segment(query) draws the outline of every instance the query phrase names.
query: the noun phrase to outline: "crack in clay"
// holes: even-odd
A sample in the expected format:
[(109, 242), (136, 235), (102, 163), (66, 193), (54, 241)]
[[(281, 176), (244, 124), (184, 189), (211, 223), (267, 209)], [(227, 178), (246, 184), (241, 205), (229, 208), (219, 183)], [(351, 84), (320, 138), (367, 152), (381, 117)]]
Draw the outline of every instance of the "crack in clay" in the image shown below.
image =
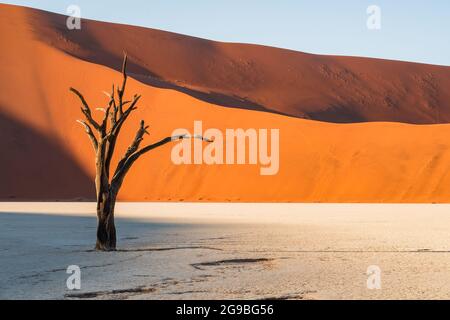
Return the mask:
[[(108, 291), (100, 291), (80, 293), (69, 294), (65, 294), (64, 296), (65, 298), (86, 299), (92, 299), (104, 296), (108, 296), (123, 295), (127, 294), (130, 295), (135, 295), (151, 293), (155, 291), (156, 291), (156, 289), (152, 287), (148, 287), (140, 286), (140, 287), (124, 289), (119, 289)], [(125, 298), (127, 297), (126, 295)]]
[[(165, 289), (169, 287), (178, 285), (183, 283), (187, 283), (194, 282), (194, 278), (189, 281), (182, 281), (172, 280), (153, 285), (152, 287), (141, 286), (134, 288), (99, 291), (87, 292), (81, 293), (65, 294), (64, 297), (70, 299), (94, 299), (103, 297), (127, 299), (129, 296), (142, 295), (146, 294), (153, 293), (159, 289)], [(184, 292), (174, 292), (168, 293), (174, 295), (180, 295), (192, 293), (203, 293), (206, 291), (188, 291)], [(205, 281), (203, 280), (198, 280), (198, 282)]]
[(413, 250), (280, 250), (276, 251), (256, 250), (247, 251), (245, 252), (252, 253), (262, 252), (267, 253), (450, 253), (450, 250), (443, 250), (421, 249), (417, 249)]
[[(108, 253), (124, 253), (143, 252), (160, 252), (165, 251), (180, 250), (199, 249), (210, 250), (219, 251), (223, 251), (223, 249), (216, 248), (212, 247), (202, 246), (189, 246), (185, 247), (178, 247), (156, 248), (148, 248), (126, 249), (118, 249), (114, 251), (105, 252)], [(94, 250), (87, 250), (81, 252), (91, 253), (106, 253), (100, 251)]]
[(203, 238), (198, 240), (201, 241), (205, 241), (220, 240), (224, 240), (232, 238), (230, 237), (213, 237), (211, 238)]
[(188, 291), (172, 292), (167, 293), (170, 295), (183, 295), (187, 294), (202, 293), (206, 293), (209, 291), (201, 290), (192, 290)]
[(305, 299), (305, 295), (315, 293), (317, 293), (317, 291), (304, 291), (304, 292), (289, 294), (278, 296), (272, 296), (259, 299), (256, 300), (263, 301), (269, 301), (288, 300), (303, 300)]
[[(182, 284), (186, 284), (198, 282), (203, 282), (207, 279), (194, 279), (184, 280), (166, 279), (166, 281), (152, 285), (151, 287), (145, 286), (140, 286), (135, 288), (121, 289), (98, 291), (79, 293), (65, 294), (64, 297), (70, 299), (93, 299), (105, 297), (110, 298), (115, 298), (126, 299), (130, 296), (143, 295), (153, 293), (158, 290), (166, 289), (172, 286), (176, 286)], [(203, 293), (207, 291), (182, 291), (174, 292), (170, 292), (167, 294), (176, 295), (180, 295), (192, 293)]]
[(253, 259), (248, 258), (244, 259), (238, 259), (220, 260), (216, 261), (199, 263), (191, 264), (192, 267), (199, 270), (205, 270), (201, 267), (219, 266), (228, 265), (233, 265), (252, 264), (261, 263), (273, 261), (274, 259), (263, 258), (259, 258)]
[(199, 249), (210, 250), (219, 251), (223, 251), (222, 249), (210, 247), (202, 246), (190, 246), (186, 247), (178, 247), (158, 248), (153, 248), (133, 249), (122, 249), (115, 251), (118, 252), (158, 252), (165, 251), (180, 250)]
[[(102, 268), (117, 265), (115, 264), (131, 261), (139, 258), (143, 256), (144, 255), (139, 255), (134, 257), (125, 259), (115, 262), (97, 265), (81, 266), (80, 269), (85, 270), (85, 269), (89, 269)], [(58, 268), (54, 269), (48, 270), (41, 272), (32, 274), (18, 277), (17, 279), (26, 279), (44, 276), (45, 275), (49, 273), (53, 273), (65, 271), (68, 269), (66, 268)]]

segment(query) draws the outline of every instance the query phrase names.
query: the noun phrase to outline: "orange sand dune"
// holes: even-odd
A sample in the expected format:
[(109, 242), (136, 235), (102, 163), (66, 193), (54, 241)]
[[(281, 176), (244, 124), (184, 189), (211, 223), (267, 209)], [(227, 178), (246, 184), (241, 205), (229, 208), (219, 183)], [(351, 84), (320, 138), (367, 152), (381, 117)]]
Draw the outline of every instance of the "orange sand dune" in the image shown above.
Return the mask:
[[(216, 165), (174, 166), (170, 160), (171, 145), (160, 148), (139, 161), (131, 171), (120, 195), (121, 200), (171, 201), (289, 201), (312, 202), (446, 202), (450, 197), (450, 125), (415, 125), (383, 122), (377, 123), (337, 124), (312, 121), (266, 112), (243, 110), (244, 105), (228, 108), (212, 103), (209, 97), (201, 96), (193, 97), (192, 92), (172, 87), (168, 89), (152, 86), (136, 74), (137, 80), (130, 80), (128, 94), (139, 93), (143, 95), (141, 106), (123, 132), (118, 152), (123, 152), (133, 138), (139, 119), (147, 119), (151, 125), (151, 136), (145, 140), (152, 142), (171, 134), (174, 128), (192, 128), (194, 120), (202, 120), (205, 128), (280, 128), (280, 172), (274, 176), (260, 176), (258, 166)], [(22, 8), (0, 5), (0, 39), (3, 44), (0, 57), (0, 198), (7, 200), (49, 200), (92, 199), (93, 187), (88, 184), (94, 173), (92, 151), (88, 140), (75, 120), (81, 118), (78, 101), (67, 91), (71, 85), (81, 90), (94, 107), (102, 106), (108, 101), (101, 91), (109, 91), (113, 80), (117, 84), (121, 78), (119, 73), (100, 61), (98, 39), (91, 35), (90, 41), (77, 46), (65, 37), (56, 35), (50, 41), (51, 30), (42, 36), (38, 31), (59, 21), (58, 16)], [(210, 42), (142, 29), (112, 25), (110, 30), (117, 28), (113, 40), (125, 39), (139, 48), (141, 34), (149, 33), (170, 39), (179, 38), (178, 48), (185, 42), (190, 49), (197, 40), (197, 50), (212, 45), (221, 57), (227, 52), (248, 57), (255, 55), (255, 60), (269, 64), (278, 55), (292, 56), (293, 61), (304, 57), (303, 68), (313, 68), (323, 62), (345, 64), (348, 70), (379, 68), (392, 70), (392, 79), (383, 78), (381, 73), (372, 76), (381, 77), (379, 89), (386, 85), (398, 90), (403, 75), (398, 75), (400, 83), (390, 82), (400, 71), (413, 74), (429, 73), (439, 84), (448, 79), (449, 68), (353, 58), (321, 57), (255, 46), (215, 44)], [(125, 48), (130, 52), (136, 68), (140, 66), (153, 70), (155, 62), (169, 72), (180, 72), (196, 79), (204, 85), (213, 79), (203, 72), (201, 65), (211, 60), (198, 58), (200, 66), (192, 65), (190, 69), (177, 69), (183, 62), (175, 56), (168, 54), (163, 65), (161, 53), (155, 53), (142, 62), (132, 50), (130, 45)], [(275, 101), (277, 94), (284, 114), (290, 112), (283, 87), (268, 90), (240, 87), (236, 79), (226, 79), (227, 75), (243, 76), (222, 65), (224, 73), (214, 72), (216, 77), (223, 77), (223, 85), (233, 86), (224, 90), (236, 90)], [(393, 115), (408, 122), (427, 122), (433, 119), (426, 109), (412, 103), (410, 110), (394, 108), (389, 112), (367, 106), (364, 120), (374, 120), (375, 114), (394, 120)], [(307, 94), (301, 86), (295, 93), (298, 99), (311, 99), (319, 110), (330, 97), (317, 98), (324, 86), (319, 86), (304, 79), (304, 86), (312, 86)], [(448, 92), (431, 82), (421, 79), (422, 86), (437, 87), (438, 97), (448, 104), (436, 108), (444, 113), (449, 103)], [(273, 86), (281, 79), (268, 74), (256, 73)], [(106, 33), (105, 24), (89, 22), (89, 33), (96, 27)], [(89, 41), (84, 31), (76, 31), (81, 41)], [(424, 92), (410, 87), (410, 95), (417, 96)], [(63, 46), (74, 47), (79, 54), (66, 50)], [(162, 38), (161, 46), (154, 46), (155, 52), (164, 47)], [(110, 51), (105, 46), (103, 53), (107, 58)], [(276, 73), (273, 65), (267, 65), (269, 71)], [(169, 75), (158, 74), (160, 78), (167, 80)], [(110, 63), (115, 64), (120, 60), (118, 56)], [(324, 77), (333, 83), (334, 76)], [(283, 62), (288, 66), (290, 60), (286, 57)]]
[(23, 15), (22, 24), (28, 25), (33, 37), (70, 55), (115, 69), (120, 68), (123, 49), (127, 51), (135, 63), (129, 67), (136, 78), (146, 83), (175, 89), (206, 101), (226, 106), (270, 111), (302, 118), (333, 122), (389, 121), (422, 124), (449, 123), (450, 116), (450, 67), (446, 67), (372, 59), (315, 55), (255, 45), (220, 43), (156, 30), (115, 24), (83, 20), (81, 31), (71, 31), (66, 28), (66, 17), (41, 11), (1, 6), (3, 17), (18, 11)]

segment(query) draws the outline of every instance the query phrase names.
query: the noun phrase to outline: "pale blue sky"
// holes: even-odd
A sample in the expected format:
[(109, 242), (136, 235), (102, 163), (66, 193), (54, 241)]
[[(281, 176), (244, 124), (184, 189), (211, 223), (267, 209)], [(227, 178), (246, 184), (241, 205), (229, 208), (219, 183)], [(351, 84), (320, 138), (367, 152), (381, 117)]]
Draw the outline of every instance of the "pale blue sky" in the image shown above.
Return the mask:
[[(314, 53), (363, 56), (420, 62), (445, 65), (450, 65), (450, 0), (277, 0), (128, 0), (124, 1), (106, 0), (13, 0), (0, 2), (28, 6), (65, 14), (67, 6), (74, 4), (81, 8), (82, 17), (92, 19), (137, 25), (181, 33), (219, 41), (253, 43), (262, 44)], [(381, 7), (382, 29), (378, 31), (369, 31), (366, 25), (367, 17), (366, 8), (373, 4)]]

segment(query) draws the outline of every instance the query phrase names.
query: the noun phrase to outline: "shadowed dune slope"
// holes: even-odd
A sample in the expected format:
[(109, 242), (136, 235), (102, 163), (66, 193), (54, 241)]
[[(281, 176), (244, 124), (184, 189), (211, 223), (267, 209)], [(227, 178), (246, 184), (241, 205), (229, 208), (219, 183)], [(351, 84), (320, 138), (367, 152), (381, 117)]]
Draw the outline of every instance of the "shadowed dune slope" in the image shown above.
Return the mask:
[[(346, 114), (340, 107), (359, 112), (361, 121), (376, 120), (393, 120), (423, 123), (434, 121), (431, 111), (441, 110), (443, 118), (449, 100), (440, 84), (448, 80), (448, 68), (405, 63), (352, 58), (323, 57), (255, 46), (221, 44), (146, 29), (90, 22), (74, 35), (64, 33), (59, 16), (27, 9), (0, 5), (0, 41), (5, 44), (0, 52), (0, 112), (1, 116), (0, 199), (26, 200), (32, 194), (34, 200), (68, 200), (87, 196), (93, 188), (86, 183), (86, 177), (93, 177), (94, 168), (92, 147), (76, 120), (81, 118), (78, 101), (67, 91), (70, 86), (78, 87), (94, 107), (104, 106), (107, 100), (102, 91), (109, 91), (112, 83), (120, 83), (121, 74), (108, 66), (119, 65), (121, 49), (129, 50), (135, 79), (130, 79), (128, 94), (140, 93), (143, 97), (140, 108), (124, 128), (117, 151), (122, 154), (134, 136), (139, 120), (146, 119), (151, 125), (151, 134), (145, 142), (150, 143), (171, 134), (176, 127), (192, 130), (194, 120), (202, 120), (204, 128), (280, 128), (280, 172), (274, 176), (260, 176), (259, 167), (250, 165), (176, 166), (170, 161), (171, 146), (167, 145), (147, 155), (131, 170), (120, 195), (120, 200), (155, 201), (274, 201), (325, 202), (447, 202), (450, 197), (450, 125), (416, 125), (384, 122), (344, 124), (327, 123), (244, 109), (261, 109), (245, 103), (255, 102), (266, 109), (298, 116), (306, 110), (331, 117), (333, 113), (319, 112), (331, 107), (339, 118)], [(342, 98), (358, 100), (359, 90), (383, 90), (384, 86), (400, 92), (409, 85), (407, 99), (424, 94), (423, 101), (436, 101), (436, 106), (402, 103), (394, 107), (385, 108), (370, 103), (360, 109), (357, 104), (330, 107), (328, 103), (335, 98), (331, 93), (346, 73), (333, 75), (338, 66), (355, 73), (366, 70), (368, 76), (380, 79), (379, 85), (355, 86), (353, 94), (342, 90)], [(291, 60), (293, 70), (309, 70), (308, 79), (299, 80), (290, 86), (285, 82)], [(239, 57), (250, 60), (249, 67), (260, 71), (239, 72)], [(362, 82), (362, 75), (339, 87), (348, 91), (354, 81)], [(428, 85), (435, 88), (436, 95), (426, 95)], [(158, 78), (144, 79), (147, 71)], [(385, 79), (383, 73), (389, 71), (393, 78)], [(196, 85), (194, 93), (185, 87)], [(214, 102), (215, 97), (231, 100)], [(222, 65), (224, 57), (232, 64)], [(201, 56), (209, 49), (212, 56)], [(288, 95), (287, 88), (298, 88)], [(217, 96), (203, 92), (221, 92)], [(323, 73), (316, 69), (325, 64)], [(147, 52), (139, 54), (140, 45)], [(241, 94), (247, 101), (235, 98)], [(350, 112), (348, 120), (356, 120)], [(427, 73), (433, 80), (426, 80)]]
[(51, 46), (78, 58), (113, 68), (119, 68), (123, 50), (127, 51), (134, 62), (130, 67), (134, 77), (145, 83), (161, 87), (172, 88), (208, 102), (225, 106), (267, 111), (308, 119), (342, 123), (378, 121), (401, 122), (419, 124), (449, 123), (450, 116), (450, 67), (353, 57), (322, 56), (263, 46), (215, 42), (162, 31), (123, 25), (83, 20), (81, 31), (69, 31), (66, 26), (66, 17), (41, 11), (5, 6), (0, 6), (3, 17), (19, 13), (24, 16), (20, 23), (27, 25), (32, 36)]
[(0, 159), (1, 174), (0, 193), (0, 198), (12, 201), (52, 199), (65, 199), (82, 200), (91, 198), (95, 190), (90, 177), (68, 153), (50, 137), (44, 135), (0, 113), (0, 148), (2, 152)]

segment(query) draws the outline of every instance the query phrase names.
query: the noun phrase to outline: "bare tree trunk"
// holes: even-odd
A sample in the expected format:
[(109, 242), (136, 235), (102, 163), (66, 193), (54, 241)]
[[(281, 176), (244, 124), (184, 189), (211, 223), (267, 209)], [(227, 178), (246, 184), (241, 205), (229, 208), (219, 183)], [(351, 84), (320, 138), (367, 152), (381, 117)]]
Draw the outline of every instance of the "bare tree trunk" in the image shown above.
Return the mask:
[(107, 251), (112, 251), (116, 250), (116, 231), (114, 219), (114, 211), (116, 199), (116, 195), (112, 194), (113, 193), (109, 191), (100, 195), (97, 205), (97, 216), (98, 220), (97, 233), (96, 250)]
[[(102, 122), (97, 122), (92, 116), (90, 107), (82, 94), (74, 88), (69, 88), (80, 100), (82, 105), (81, 110), (86, 119), (78, 121), (85, 129), (95, 151), (96, 174), (95, 181), (97, 200), (97, 215), (98, 221), (96, 250), (105, 251), (116, 251), (116, 230), (114, 220), (114, 210), (117, 196), (127, 173), (135, 162), (145, 153), (162, 146), (172, 141), (193, 138), (186, 135), (169, 137), (140, 149), (140, 145), (148, 131), (143, 119), (133, 141), (120, 161), (113, 175), (111, 175), (110, 167), (117, 139), (124, 123), (133, 111), (137, 109), (137, 104), (142, 96), (136, 94), (131, 101), (123, 101), (127, 79), (126, 69), (127, 63), (127, 56), (125, 55), (122, 68), (123, 80), (122, 85), (118, 87), (112, 86), (111, 94), (107, 94), (110, 99), (106, 108), (100, 110), (105, 112)], [(200, 136), (194, 136), (194, 138), (209, 142), (213, 142)], [(123, 109), (128, 105), (127, 110)]]

